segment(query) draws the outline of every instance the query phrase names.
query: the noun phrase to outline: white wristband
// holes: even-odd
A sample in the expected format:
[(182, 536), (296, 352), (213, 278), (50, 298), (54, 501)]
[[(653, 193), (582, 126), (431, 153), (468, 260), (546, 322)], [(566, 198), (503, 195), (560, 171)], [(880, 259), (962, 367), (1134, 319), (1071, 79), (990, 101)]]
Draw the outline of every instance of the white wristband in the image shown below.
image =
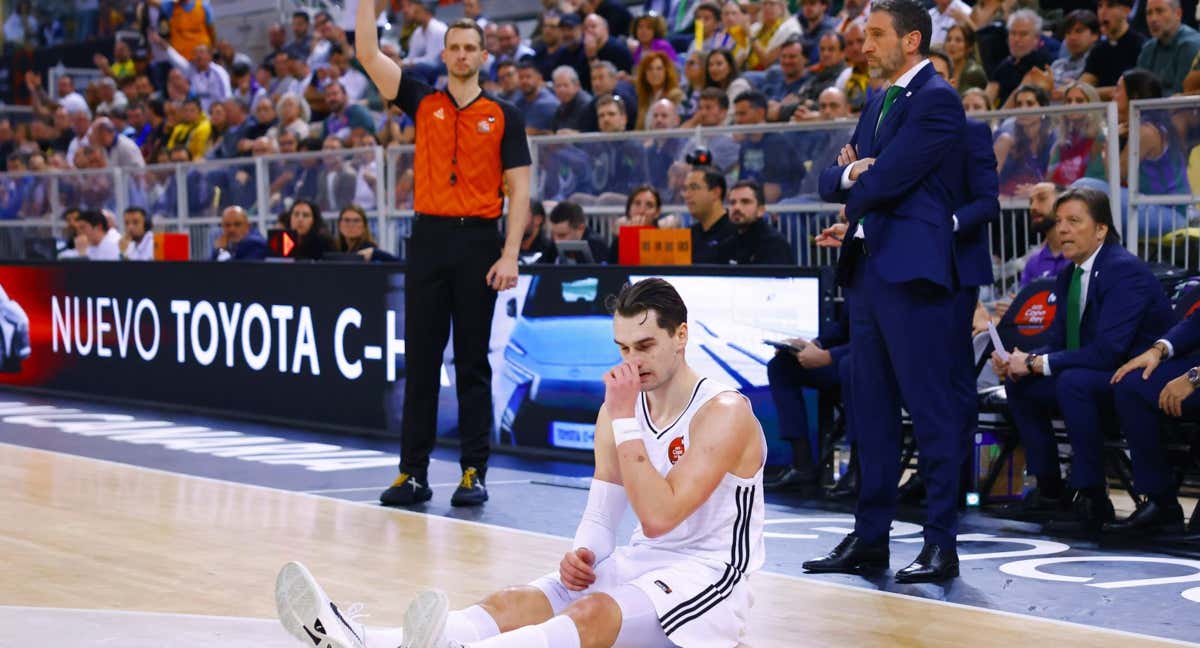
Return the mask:
[(613, 419), (611, 422), (615, 444), (618, 446), (624, 442), (628, 441), (641, 439), (642, 435), (641, 428), (636, 418), (630, 418)]

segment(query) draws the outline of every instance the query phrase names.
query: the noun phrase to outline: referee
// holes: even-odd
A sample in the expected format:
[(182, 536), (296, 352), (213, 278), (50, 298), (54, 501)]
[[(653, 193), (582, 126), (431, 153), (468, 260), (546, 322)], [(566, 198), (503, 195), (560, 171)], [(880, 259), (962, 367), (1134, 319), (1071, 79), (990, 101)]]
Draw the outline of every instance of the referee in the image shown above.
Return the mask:
[[(471, 19), (458, 20), (447, 29), (442, 57), (450, 77), (446, 91), (436, 91), (379, 51), (374, 0), (359, 2), (355, 38), (358, 58), (383, 97), (398, 106), (415, 121), (417, 130), (414, 169), (415, 217), (409, 246), (405, 296), (406, 380), (402, 422), (400, 476), (379, 496), (383, 505), (407, 506), (431, 499), (427, 468), (435, 440), (441, 363), (452, 320), (463, 477), (450, 502), (456, 506), (480, 505), (487, 500), (485, 481), (493, 419), (489, 342), (496, 292), (517, 285), (519, 247), (528, 217), (531, 160), (522, 115), (511, 105), (481, 91), (478, 70), (487, 58), (482, 30)], [(501, 241), (497, 225), (503, 209), (504, 187), (508, 189), (509, 207), (506, 238)]]

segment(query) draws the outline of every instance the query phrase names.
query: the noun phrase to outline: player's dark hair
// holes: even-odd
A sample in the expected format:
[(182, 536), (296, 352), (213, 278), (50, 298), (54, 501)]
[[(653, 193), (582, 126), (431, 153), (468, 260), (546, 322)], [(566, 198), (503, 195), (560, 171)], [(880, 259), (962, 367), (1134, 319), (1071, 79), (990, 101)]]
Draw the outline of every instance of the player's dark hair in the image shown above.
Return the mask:
[(679, 294), (671, 284), (660, 278), (649, 278), (632, 284), (626, 283), (616, 295), (610, 295), (606, 301), (607, 308), (615, 315), (626, 317), (633, 317), (653, 310), (656, 315), (656, 325), (671, 334), (675, 333), (680, 325), (687, 322), (687, 308)]

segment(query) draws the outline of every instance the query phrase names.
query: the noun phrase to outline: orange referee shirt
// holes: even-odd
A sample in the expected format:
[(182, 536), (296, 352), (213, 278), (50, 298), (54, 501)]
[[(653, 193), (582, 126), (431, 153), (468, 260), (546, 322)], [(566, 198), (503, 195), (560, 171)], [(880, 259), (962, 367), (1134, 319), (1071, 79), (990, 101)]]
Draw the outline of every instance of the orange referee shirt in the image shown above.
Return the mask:
[(503, 202), (502, 184), (504, 170), (531, 164), (523, 117), (514, 106), (485, 92), (467, 105), (459, 107), (448, 92), (436, 91), (427, 84), (409, 74), (403, 74), (395, 102), (416, 124), (414, 171), (414, 210), (420, 213), (437, 216), (498, 218), (501, 214)]

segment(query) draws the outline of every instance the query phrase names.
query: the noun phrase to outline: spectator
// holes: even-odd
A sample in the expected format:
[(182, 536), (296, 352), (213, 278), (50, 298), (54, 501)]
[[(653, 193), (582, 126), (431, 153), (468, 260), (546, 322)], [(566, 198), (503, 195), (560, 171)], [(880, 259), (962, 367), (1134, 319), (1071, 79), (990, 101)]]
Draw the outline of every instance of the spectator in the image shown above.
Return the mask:
[[(644, 145), (646, 149), (646, 163), (649, 181), (652, 186), (665, 188), (670, 200), (676, 198), (675, 188), (670, 186), (669, 168), (681, 160), (685, 139), (677, 137), (655, 137), (646, 139)], [(667, 99), (660, 99), (650, 106), (648, 113), (648, 128), (652, 130), (669, 130), (679, 128), (680, 122), (677, 105)]]
[[(632, 15), (625, 3), (614, 0), (580, 0), (580, 11), (585, 15), (595, 15), (603, 19), (612, 32), (623, 35), (630, 34)], [(618, 64), (620, 69), (628, 72), (629, 68), (623, 68)]]
[(267, 34), (267, 41), (270, 49), (268, 53), (262, 60), (262, 65), (269, 65), (274, 61), (275, 57), (278, 53), (283, 53), (285, 48), (287, 35), (286, 28), (280, 23), (275, 22), (268, 27)]
[(346, 38), (345, 32), (341, 30), (326, 11), (321, 11), (316, 16), (314, 23), (314, 30), (316, 35), (311, 53), (306, 59), (310, 67), (314, 69), (324, 68), (330, 61), (333, 50), (337, 47), (347, 52), (351, 47)]
[(968, 24), (950, 26), (947, 32), (943, 47), (944, 51), (950, 59), (951, 68), (954, 72), (952, 84), (958, 91), (962, 97), (972, 88), (986, 89), (988, 82), (987, 76), (980, 62), (975, 32)]
[[(1103, 131), (1103, 115), (1095, 111), (1063, 114), (1056, 138), (1056, 142), (1050, 156), (1047, 179), (1059, 186), (1068, 186), (1080, 178), (1087, 177), (1105, 180), (1107, 176), (1104, 160), (1106, 141)], [(1074, 82), (1065, 87), (1065, 103), (1069, 105), (1081, 105), (1100, 102), (1099, 95), (1095, 88), (1083, 82)]]
[[(273, 99), (290, 92), (308, 98), (308, 93), (315, 88), (313, 83), (314, 75), (306, 60), (289, 54), (286, 64), (286, 73), (280, 77), (276, 87), (271, 94)], [(317, 93), (318, 98), (322, 96)], [(312, 105), (312, 99), (309, 104)]]
[(621, 227), (658, 227), (658, 219), (661, 214), (662, 200), (658, 191), (651, 184), (643, 184), (633, 189), (627, 198), (624, 215), (614, 222), (612, 241), (609, 246), (608, 264), (619, 264), (620, 232)]
[(561, 132), (574, 133), (581, 132), (587, 121), (586, 112), (591, 105), (593, 97), (581, 88), (579, 77), (573, 68), (564, 65), (555, 69), (553, 73), (554, 93), (559, 103), (552, 124), (552, 128), (556, 133)]
[(825, 34), (832, 32), (837, 33), (837, 22), (827, 14), (829, 5), (828, 0), (802, 0), (800, 13), (797, 20), (802, 28), (801, 37), (805, 50), (805, 58), (810, 61), (817, 60), (820, 56), (820, 41)]
[(1048, 67), (1051, 61), (1044, 51), (1039, 49), (1042, 19), (1037, 13), (1027, 9), (1014, 11), (1008, 18), (1008, 43), (1010, 55), (1001, 61), (993, 73), (986, 89), (992, 106), (1009, 107), (1009, 100), (1014, 91), (1034, 68), (1041, 70)]
[(72, 137), (66, 151), (68, 163), (73, 167), (77, 154), (82, 147), (88, 145), (87, 133), (90, 129), (91, 123), (90, 113), (79, 111), (74, 111), (69, 114), (69, 124)]
[(634, 87), (628, 81), (618, 80), (617, 69), (611, 62), (597, 59), (591, 62), (591, 75), (593, 87), (593, 99), (590, 105), (583, 130), (587, 132), (594, 132), (599, 130), (595, 108), (599, 97), (608, 94), (612, 94), (621, 98), (621, 103), (626, 110), (627, 122), (627, 130), (633, 130), (637, 122), (638, 99)]
[(361, 72), (350, 66), (352, 51), (347, 47), (336, 45), (330, 50), (330, 61), (328, 69), (329, 78), (338, 81), (342, 86), (347, 97), (347, 101), (351, 103), (359, 103), (365, 99), (371, 87), (369, 79)]
[[(647, 176), (645, 147), (638, 142), (629, 139), (586, 144), (582, 145), (592, 162), (592, 188), (596, 198), (579, 196), (571, 199), (577, 202), (593, 202), (603, 204), (619, 204), (624, 202), (628, 193), (635, 187), (644, 182)], [(619, 133), (626, 130), (627, 115), (621, 99), (615, 95), (606, 95), (596, 100), (597, 119), (601, 133)]]
[(365, 260), (371, 262), (384, 262), (395, 261), (396, 257), (384, 251), (379, 249), (368, 224), (365, 210), (360, 206), (352, 204), (342, 209), (337, 222), (337, 235), (334, 241), (334, 250), (343, 253), (354, 253), (360, 255)]
[(333, 135), (343, 140), (358, 136), (364, 133), (373, 133), (375, 129), (375, 122), (369, 111), (363, 106), (356, 104), (349, 104), (344, 90), (340, 83), (335, 81), (328, 84), (324, 90), (325, 105), (329, 113), (324, 122), (324, 134), (328, 136)]
[(836, 24), (835, 30), (840, 33), (845, 32), (851, 24), (859, 23), (861, 25), (865, 26), (866, 17), (868, 4), (867, 0), (845, 0), (840, 11), (833, 17)]
[(303, 10), (298, 10), (293, 13), (291, 23), (293, 39), (285, 48), (289, 55), (305, 59), (310, 55), (312, 47), (311, 32), (311, 20), (309, 14)]
[(125, 230), (118, 243), (121, 259), (136, 261), (154, 261), (154, 235), (152, 231), (152, 222), (145, 209), (138, 207), (130, 207), (124, 211), (123, 216)]
[[(665, 20), (665, 32), (674, 47), (679, 50), (683, 50), (687, 41), (693, 39), (695, 14), (699, 3), (694, 0), (646, 0), (643, 4), (642, 15), (652, 14), (662, 16)], [(636, 32), (636, 22), (631, 29)]]
[(183, 103), (181, 114), (181, 123), (174, 128), (167, 143), (168, 148), (186, 147), (194, 160), (203, 158), (207, 152), (212, 135), (212, 123), (202, 109), (199, 99), (189, 99)]
[[(1045, 115), (1031, 114), (1012, 118), (1001, 126), (994, 145), (998, 166), (1001, 196), (1024, 195), (1037, 183), (1044, 179), (1049, 162), (1049, 156), (1055, 141), (1050, 121)], [(1044, 90), (1037, 86), (1023, 85), (1013, 93), (1015, 108), (1037, 108), (1049, 105), (1049, 98)]]
[(774, 81), (765, 83), (763, 90), (768, 99), (768, 121), (784, 121), (787, 119), (781, 114), (786, 107), (789, 113), (802, 103), (800, 92), (808, 76), (807, 65), (803, 45), (799, 38), (791, 38), (780, 48), (779, 65), (781, 77)]
[(964, 109), (967, 113), (978, 112), (985, 112), (991, 110), (988, 97), (985, 90), (977, 87), (970, 88), (962, 95), (962, 102)]
[(293, 134), (299, 141), (308, 137), (310, 132), (309, 121), (311, 117), (311, 109), (303, 98), (293, 93), (285, 93), (279, 100), (276, 105), (277, 123), (266, 132), (267, 137), (277, 138), (281, 132), (285, 131)]
[(485, 30), (489, 27), (495, 24), (483, 15), (482, 4), (482, 0), (463, 0), (463, 16), (476, 22), (480, 28)]
[(146, 115), (152, 130), (141, 147), (143, 158), (148, 161), (156, 159), (159, 152), (166, 150), (166, 144), (177, 121), (177, 110), (172, 103), (171, 112), (173, 120), (168, 120), (167, 115), (168, 110), (165, 104), (160, 99), (154, 99), (146, 103), (147, 108)]
[(1183, 89), (1183, 81), (1188, 74), (1200, 48), (1200, 33), (1183, 23), (1179, 0), (1147, 0), (1146, 17), (1151, 39), (1144, 43), (1136, 67), (1146, 69), (1157, 77), (1162, 85), (1164, 96), (1174, 95)]
[(705, 55), (709, 52), (721, 49), (726, 49), (733, 53), (735, 60), (744, 60), (748, 53), (752, 22), (750, 16), (738, 0), (727, 0), (722, 4), (721, 15), (721, 32), (724, 36), (721, 40), (721, 47), (706, 48), (698, 52), (690, 52), (696, 54)]
[(1055, 60), (1051, 64), (1055, 88), (1051, 98), (1061, 101), (1066, 86), (1080, 79), (1086, 67), (1087, 60), (1100, 35), (1100, 25), (1096, 14), (1089, 10), (1083, 9), (1073, 11), (1064, 18), (1064, 47), (1070, 56)]
[(707, 55), (697, 50), (687, 55), (684, 64), (684, 70), (681, 82), (681, 90), (683, 94), (683, 99), (680, 103), (681, 116), (690, 121), (693, 117), (698, 106), (700, 94), (704, 88), (705, 76), (705, 67), (704, 60)]
[[(729, 110), (730, 104), (727, 94), (719, 88), (706, 88), (701, 95), (694, 125), (706, 127), (717, 127), (724, 126), (732, 122), (732, 115)], [(739, 147), (729, 134), (707, 136), (706, 143), (713, 156), (713, 165), (723, 170), (732, 169), (737, 160), (739, 153)]]
[(117, 39), (114, 44), (113, 51), (113, 59), (112, 63), (101, 53), (94, 54), (93, 61), (99, 71), (107, 77), (118, 81), (129, 78), (134, 78), (137, 73), (129, 45), (121, 39)]
[[(512, 60), (505, 60), (497, 63), (494, 68), (495, 74), (495, 85), (493, 91), (502, 99), (511, 103), (515, 103), (516, 99), (519, 95), (518, 75), (516, 65)], [(594, 69), (591, 75), (595, 76)]]
[(767, 222), (763, 189), (757, 181), (744, 179), (734, 184), (729, 190), (729, 218), (737, 230), (734, 245), (733, 262), (742, 265), (794, 265), (796, 259), (786, 238)]
[(327, 253), (334, 249), (333, 241), (327, 230), (320, 208), (312, 202), (305, 200), (297, 200), (287, 212), (289, 229), (296, 233), (297, 240), (293, 258), (300, 260), (320, 260)]
[(861, 111), (865, 105), (870, 90), (871, 80), (867, 59), (863, 49), (865, 38), (864, 27), (859, 24), (851, 24), (843, 34), (844, 41), (844, 56), (846, 63), (846, 67), (834, 82), (836, 86), (844, 91), (849, 100), (852, 111), (856, 113)]
[(1099, 0), (1099, 19), (1104, 35), (1089, 54), (1081, 80), (1096, 87), (1102, 99), (1106, 101), (1111, 99), (1118, 79), (1123, 71), (1136, 67), (1146, 37), (1129, 27), (1128, 18), (1135, 0)]
[[(718, 50), (708, 53), (705, 59), (705, 88), (715, 88), (724, 91), (730, 104), (744, 92), (751, 90), (750, 83), (739, 75), (732, 53), (727, 50)], [(731, 122), (733, 116), (729, 114), (727, 124)]]
[(791, 18), (785, 0), (762, 0), (761, 21), (752, 27), (748, 54), (743, 64), (743, 69), (747, 70), (762, 71), (775, 64), (779, 57), (780, 49), (785, 42), (792, 37), (800, 35), (801, 29), (799, 21)]
[[(791, 134), (794, 139), (798, 159), (810, 161), (809, 168), (816, 171), (805, 174), (800, 184), (800, 194), (805, 195), (818, 193), (819, 170), (827, 168), (836, 163), (840, 144), (845, 142), (849, 132), (830, 129), (815, 131), (807, 131)], [(852, 116), (845, 93), (837, 87), (830, 87), (821, 93), (818, 99), (817, 119), (829, 121), (849, 120)], [(791, 121), (801, 121), (809, 117), (797, 110), (791, 117)]]
[(553, 125), (554, 115), (558, 108), (558, 101), (553, 93), (546, 89), (543, 78), (537, 65), (530, 59), (519, 61), (517, 66), (520, 95), (513, 104), (525, 117), (527, 134), (532, 136), (550, 133)]
[[(718, 49), (734, 49), (736, 45), (734, 39), (722, 23), (722, 8), (714, 2), (705, 1), (695, 7), (695, 20), (699, 21), (703, 32), (703, 38), (698, 47), (695, 38), (690, 44), (687, 53), (712, 51)], [(742, 37), (745, 41), (745, 32)]]
[(636, 78), (637, 104), (636, 130), (648, 128), (648, 107), (660, 99), (667, 99), (674, 103), (680, 102), (684, 96), (680, 88), (677, 69), (670, 59), (659, 52), (648, 52), (637, 66)]
[(1022, 288), (1036, 280), (1049, 277), (1055, 277), (1072, 263), (1063, 255), (1062, 246), (1053, 211), (1057, 195), (1055, 185), (1050, 182), (1042, 182), (1035, 185), (1030, 195), (1029, 212), (1029, 234), (1042, 237), (1044, 241), (1039, 244), (1035, 244), (1020, 262), (1022, 268), (1020, 282)]
[(316, 203), (322, 208), (333, 212), (345, 205), (354, 203), (358, 192), (359, 176), (348, 162), (346, 156), (338, 153), (346, 147), (343, 141), (335, 136), (330, 135), (325, 138), (321, 149), (331, 153), (322, 160), (324, 169), (318, 181)]
[[(551, 211), (549, 215), (551, 238), (556, 243), (562, 241), (586, 241), (591, 253), (593, 262), (600, 263), (606, 260), (609, 256), (608, 247), (603, 240), (588, 231), (587, 221), (582, 208), (577, 204), (570, 201), (561, 201)], [(564, 261), (560, 256), (558, 262)]]
[[(734, 139), (740, 143), (738, 158), (738, 179), (756, 181), (766, 198), (762, 205), (778, 202), (781, 197), (795, 195), (805, 174), (804, 166), (797, 164), (798, 158), (785, 135), (768, 131), (768, 133), (748, 133), (734, 135)], [(739, 96), (734, 103), (734, 122), (738, 125), (760, 125), (766, 123), (767, 100), (763, 94), (757, 91), (749, 91)]]
[(673, 65), (677, 62), (677, 54), (674, 48), (666, 38), (666, 23), (661, 16), (646, 14), (638, 17), (633, 24), (632, 33), (637, 46), (633, 53), (633, 64), (637, 65), (643, 56), (650, 51), (658, 51), (666, 55)]
[(162, 0), (160, 12), (160, 20), (169, 26), (168, 40), (170, 45), (185, 61), (194, 59), (194, 48), (201, 45), (211, 48), (215, 45), (216, 35), (212, 10), (206, 0)]
[(415, 140), (416, 129), (415, 124), (409, 116), (404, 113), (399, 107), (393, 104), (388, 109), (383, 126), (380, 132), (380, 144), (386, 148), (395, 145), (412, 144)]
[(99, 98), (99, 102), (96, 107), (96, 113), (111, 116), (112, 112), (117, 109), (124, 109), (128, 104), (128, 98), (121, 91), (117, 90), (116, 83), (112, 78), (102, 78), (93, 85), (97, 88), (97, 93)]
[(111, 227), (105, 215), (96, 209), (88, 209), (80, 212), (75, 224), (75, 228), (78, 233), (76, 240), (76, 250), (82, 256), (94, 261), (115, 261), (121, 259), (121, 254), (119, 246), (121, 235), (115, 228)]
[(97, 147), (105, 156), (108, 167), (132, 168), (139, 169), (144, 168), (145, 161), (138, 145), (132, 140), (124, 135), (117, 133), (113, 123), (108, 117), (101, 117), (96, 119), (89, 130), (88, 141)]
[[(631, 72), (633, 66), (632, 55), (623, 39), (619, 39), (611, 36), (608, 24), (603, 17), (594, 13), (584, 18), (584, 47), (588, 60), (594, 62), (598, 60), (607, 61), (613, 64), (619, 70), (626, 73)], [(593, 86), (593, 92), (599, 93)]]
[(832, 86), (839, 86), (838, 80), (848, 68), (845, 61), (845, 38), (842, 34), (834, 32), (828, 32), (820, 38), (818, 63), (810, 68), (810, 78), (803, 87), (803, 95), (805, 100), (814, 102), (823, 90)]
[(559, 45), (556, 50), (543, 61), (543, 71), (548, 70), (552, 73), (559, 67), (566, 66), (573, 68), (580, 81), (581, 87), (587, 91), (591, 92), (590, 71), (587, 52), (584, 46), (581, 26), (582, 22), (578, 14), (574, 13), (567, 13), (562, 16), (559, 25)]
[(9, 17), (5, 20), (3, 28), (6, 49), (13, 49), (22, 47), (33, 48), (38, 45), (38, 20), (33, 14), (32, 3), (28, 0), (19, 0)]
[(934, 0), (934, 6), (929, 9), (932, 26), (930, 45), (934, 47), (939, 47), (943, 45), (950, 29), (955, 26), (969, 21), (972, 7), (961, 0)]
[(224, 117), (224, 125), (219, 136), (211, 146), (209, 156), (215, 159), (231, 159), (241, 156), (240, 146), (247, 136), (251, 125), (245, 110), (241, 102), (235, 99), (229, 99), (222, 103), (214, 105), (220, 107)]
[(544, 206), (540, 200), (530, 199), (530, 217), (526, 224), (519, 254), (522, 264), (547, 263), (553, 263), (556, 257), (557, 249), (549, 242), (545, 227), (546, 215)]
[(251, 227), (246, 211), (241, 207), (236, 205), (225, 208), (221, 216), (221, 234), (215, 239), (210, 257), (211, 261), (246, 260), (261, 260), (266, 258), (268, 254), (267, 242), (257, 230)]
[(86, 112), (90, 115), (90, 109), (84, 97), (75, 91), (73, 80), (66, 74), (59, 76), (56, 85), (57, 99), (52, 99), (42, 87), (42, 76), (32, 71), (27, 71), (24, 78), (27, 89), (33, 101), (35, 108), (47, 112), (54, 112), (56, 104), (68, 112)]
[(194, 96), (191, 90), (190, 82), (185, 74), (177, 68), (171, 68), (167, 75), (166, 95), (158, 94), (158, 97), (168, 102), (178, 104)]
[(441, 60), (441, 55), (448, 26), (443, 22), (435, 17), (438, 0), (402, 0), (402, 9), (406, 23), (416, 24), (416, 28), (410, 37), (408, 43), (408, 55), (403, 62), (405, 72), (414, 74), (431, 85), (435, 84), (438, 76), (444, 73), (445, 67)]
[(514, 64), (523, 59), (534, 57), (535, 53), (533, 49), (522, 42), (517, 24), (510, 22), (499, 24), (497, 31), (497, 38), (499, 42), (499, 51), (496, 56), (496, 62), (510, 61)]
[(692, 260), (694, 264), (728, 264), (733, 259), (737, 230), (728, 217), (725, 205), (726, 182), (723, 172), (711, 167), (694, 167), (686, 176), (683, 195), (687, 207), (694, 223), (691, 228), (692, 240)]
[[(1186, 175), (1187, 155), (1171, 121), (1164, 111), (1147, 111), (1142, 113), (1139, 134), (1140, 145), (1138, 171), (1138, 193), (1162, 195), (1191, 193)], [(1128, 152), (1129, 102), (1140, 99), (1157, 99), (1163, 96), (1162, 85), (1152, 73), (1139, 67), (1125, 72), (1118, 81), (1114, 97), (1118, 112), (1121, 154), (1120, 161), (1123, 186), (1128, 184)], [(1186, 211), (1164, 206), (1139, 206), (1137, 212), (1140, 231), (1143, 236), (1157, 236), (1187, 225)]]
[[(560, 13), (556, 10), (552, 9), (543, 12), (532, 36), (534, 47), (533, 60), (537, 62), (544, 79), (554, 67), (549, 67), (553, 58), (560, 46), (561, 40)], [(543, 0), (544, 4), (548, 2), (555, 4), (552, 0)]]

